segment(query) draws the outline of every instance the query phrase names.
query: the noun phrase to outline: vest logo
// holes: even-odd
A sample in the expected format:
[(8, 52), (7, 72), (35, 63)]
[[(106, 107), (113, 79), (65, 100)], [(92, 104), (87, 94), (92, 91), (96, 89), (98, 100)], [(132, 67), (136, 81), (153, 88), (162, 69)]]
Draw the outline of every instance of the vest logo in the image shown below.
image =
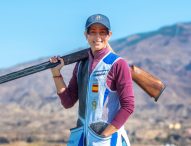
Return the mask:
[(92, 87), (92, 92), (98, 92), (98, 84), (93, 84)]
[(105, 75), (110, 71), (108, 70), (97, 70), (99, 71), (95, 71), (93, 75), (94, 76), (100, 76)]
[(93, 101), (92, 102), (92, 106), (93, 110), (96, 110), (97, 106), (97, 102), (95, 100)]

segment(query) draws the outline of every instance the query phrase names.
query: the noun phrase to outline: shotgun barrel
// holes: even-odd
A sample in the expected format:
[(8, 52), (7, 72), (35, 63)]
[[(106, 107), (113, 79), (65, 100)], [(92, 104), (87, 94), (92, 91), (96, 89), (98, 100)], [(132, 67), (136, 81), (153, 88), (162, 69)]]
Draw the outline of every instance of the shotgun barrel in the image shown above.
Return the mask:
[[(159, 97), (165, 88), (165, 84), (158, 78), (153, 75), (134, 65), (130, 65), (131, 72), (132, 76), (132, 80), (136, 83), (150, 96), (156, 101), (157, 101)], [(49, 61), (36, 65), (30, 67), (17, 71), (1, 76), (0, 77), (0, 84), (26, 76), (32, 74), (57, 66), (60, 62), (54, 63), (50, 63), (52, 62)], [(86, 49), (60, 57), (64, 59), (64, 61), (65, 65), (66, 65), (82, 60), (87, 58), (88, 56), (88, 50), (90, 49)]]
[[(0, 77), (0, 84), (13, 80), (26, 76), (32, 74), (42, 71), (47, 69), (52, 68), (58, 65), (61, 62), (54, 63), (50, 63), (52, 62), (49, 61), (36, 65), (17, 71), (1, 76)], [(66, 55), (61, 57), (61, 58), (65, 59), (64, 60), (65, 65), (67, 65), (84, 59), (88, 57), (88, 49), (85, 49), (83, 50)]]

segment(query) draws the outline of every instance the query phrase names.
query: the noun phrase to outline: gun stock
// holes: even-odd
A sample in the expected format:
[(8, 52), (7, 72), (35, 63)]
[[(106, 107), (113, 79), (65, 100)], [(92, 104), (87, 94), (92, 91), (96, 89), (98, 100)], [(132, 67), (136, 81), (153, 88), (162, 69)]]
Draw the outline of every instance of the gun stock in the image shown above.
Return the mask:
[[(134, 81), (149, 95), (154, 98), (155, 98), (155, 101), (157, 101), (160, 95), (164, 89), (165, 87), (164, 85), (159, 79), (145, 71), (140, 68), (136, 67), (135, 65), (131, 65), (131, 72), (133, 81)], [(60, 63), (51, 63), (48, 61), (43, 63), (26, 68), (18, 71), (14, 72), (1, 76), (0, 77), (0, 84), (26, 76), (32, 74), (57, 66)], [(65, 65), (66, 65), (82, 60), (87, 58), (88, 56), (88, 50), (90, 49), (86, 49), (76, 52), (63, 56), (61, 57), (64, 59)]]
[(134, 65), (131, 65), (130, 68), (131, 68), (131, 72), (133, 81), (137, 83), (146, 93), (155, 99), (155, 101), (157, 101), (160, 95), (161, 95), (165, 88), (165, 84), (159, 79), (155, 76), (154, 76), (142, 69)]

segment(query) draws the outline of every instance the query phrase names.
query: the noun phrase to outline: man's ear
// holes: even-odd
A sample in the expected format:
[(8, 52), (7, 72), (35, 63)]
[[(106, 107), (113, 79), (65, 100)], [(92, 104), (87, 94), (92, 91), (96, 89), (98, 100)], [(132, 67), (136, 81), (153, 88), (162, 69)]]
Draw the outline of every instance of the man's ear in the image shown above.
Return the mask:
[(111, 37), (112, 36), (112, 32), (110, 30), (109, 32), (109, 36)]
[(112, 34), (111, 30), (110, 32), (109, 30), (108, 39), (109, 40), (111, 38)]
[(84, 35), (86, 38), (87, 41), (87, 30), (86, 32), (85, 30)]

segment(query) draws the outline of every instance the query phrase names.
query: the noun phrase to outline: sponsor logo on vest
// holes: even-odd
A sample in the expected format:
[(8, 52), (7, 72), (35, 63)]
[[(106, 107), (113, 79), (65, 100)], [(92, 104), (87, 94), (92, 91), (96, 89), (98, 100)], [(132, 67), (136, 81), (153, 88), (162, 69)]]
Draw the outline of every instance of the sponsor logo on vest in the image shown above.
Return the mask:
[(98, 92), (98, 84), (93, 84), (92, 87), (92, 92)]
[(99, 76), (107, 74), (109, 70), (98, 70), (100, 71), (95, 71), (93, 75), (94, 76)]

